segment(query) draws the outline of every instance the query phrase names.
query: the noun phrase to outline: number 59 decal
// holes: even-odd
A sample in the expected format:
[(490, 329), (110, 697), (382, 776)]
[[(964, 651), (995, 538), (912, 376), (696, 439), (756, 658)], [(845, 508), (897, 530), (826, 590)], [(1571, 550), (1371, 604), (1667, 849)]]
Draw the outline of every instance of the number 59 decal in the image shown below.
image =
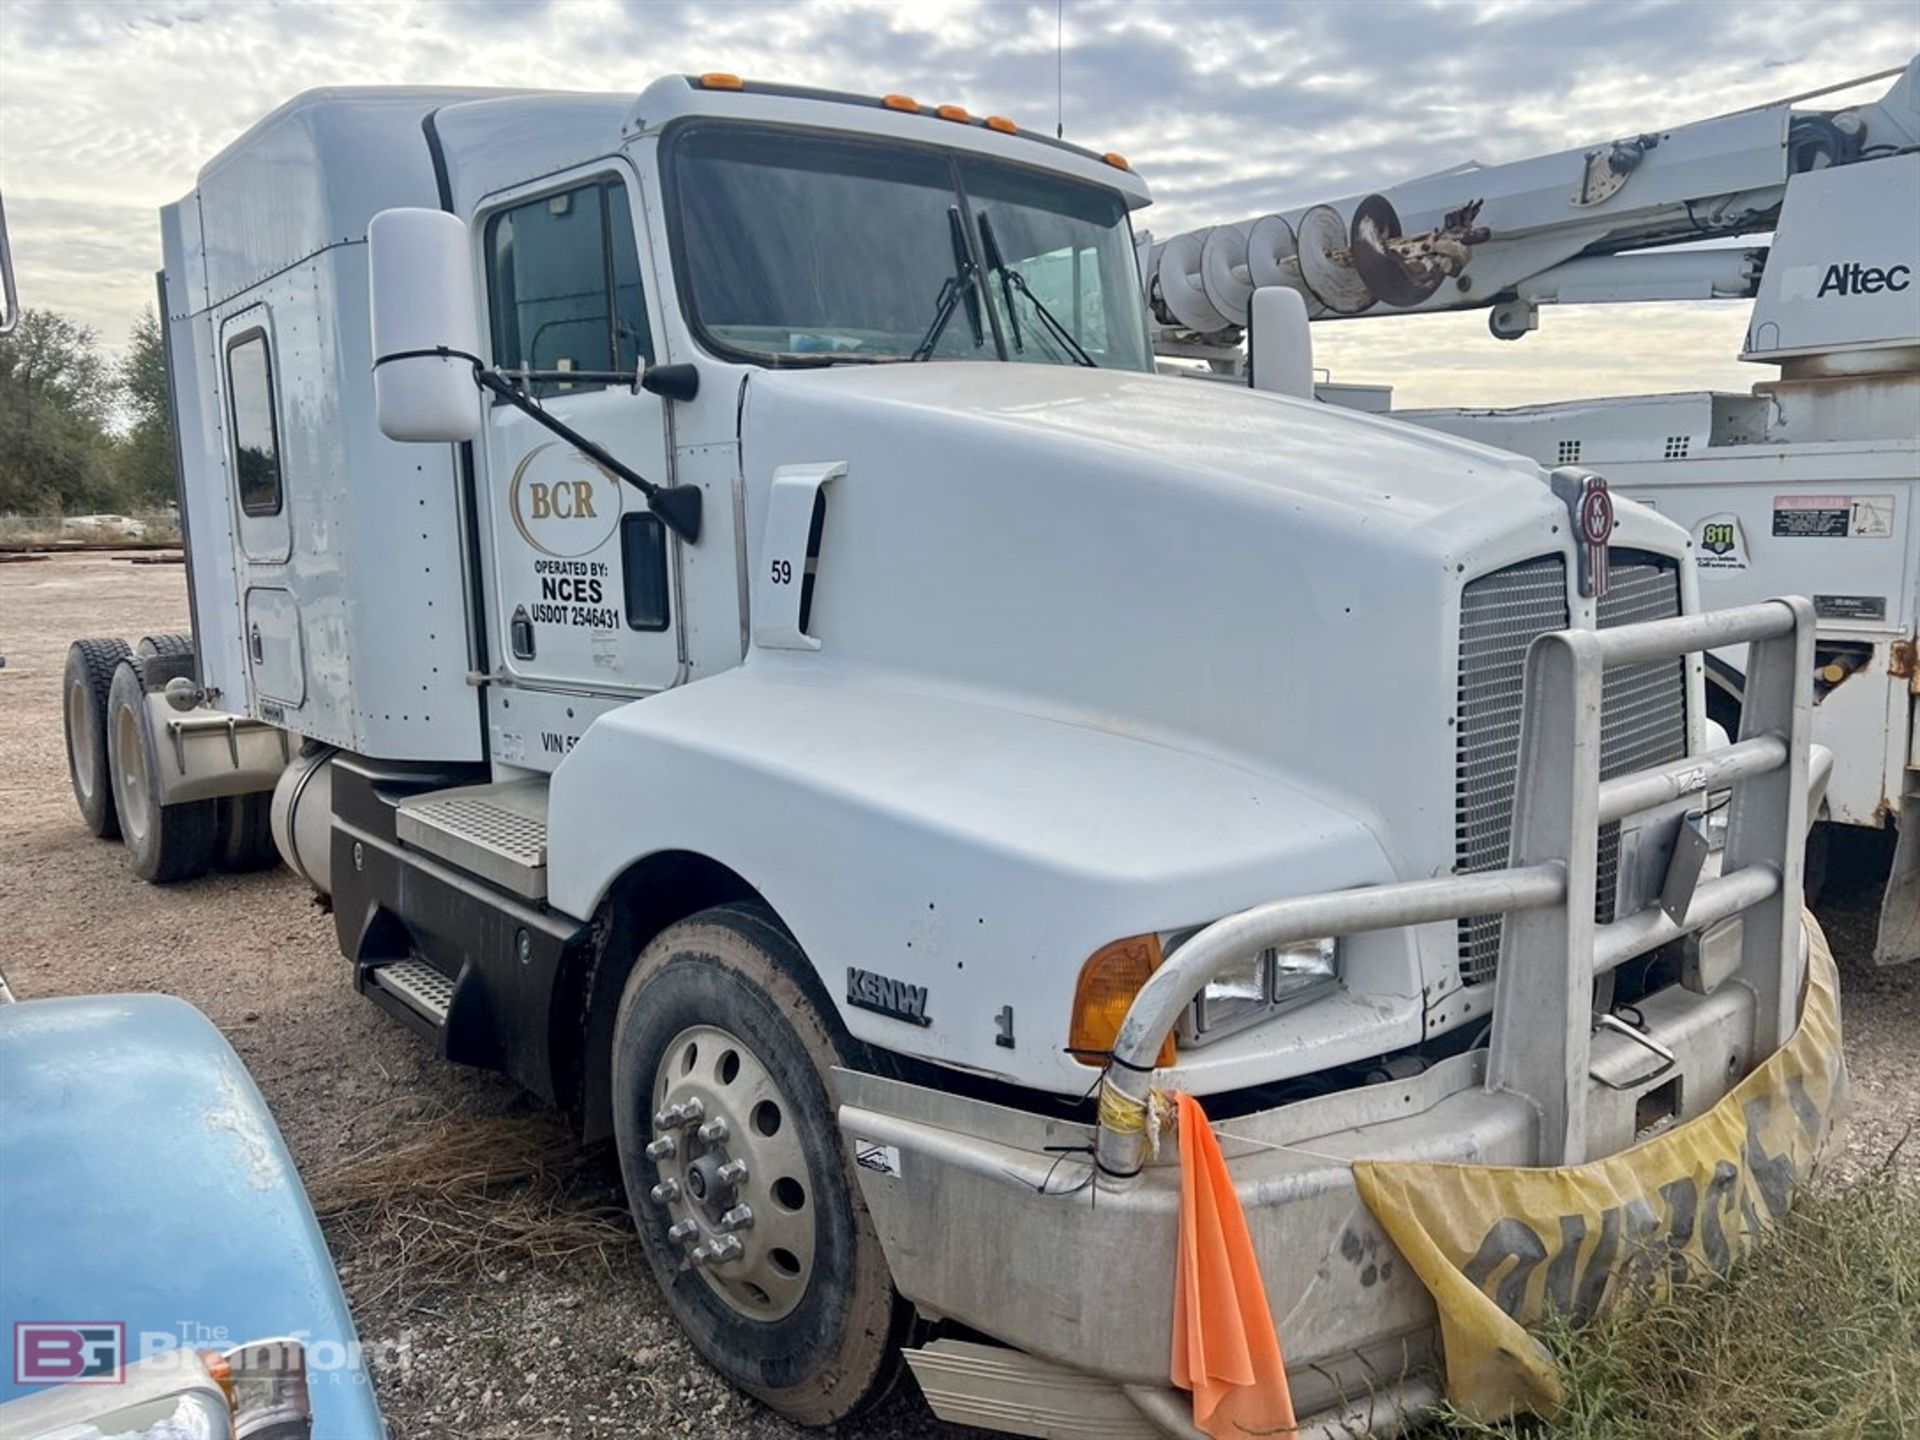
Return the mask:
[(801, 627), (801, 606), (809, 586), (795, 581), (806, 576), (808, 545), (816, 503), (826, 485), (847, 475), (845, 461), (781, 466), (774, 471), (763, 534), (763, 565), (751, 599), (753, 644), (767, 649), (817, 650), (821, 643)]

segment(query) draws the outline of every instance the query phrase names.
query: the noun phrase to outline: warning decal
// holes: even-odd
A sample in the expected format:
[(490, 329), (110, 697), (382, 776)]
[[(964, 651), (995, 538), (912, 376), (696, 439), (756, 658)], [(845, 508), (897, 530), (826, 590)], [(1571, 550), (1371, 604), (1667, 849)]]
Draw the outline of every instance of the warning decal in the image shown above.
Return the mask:
[(1895, 501), (1892, 495), (1789, 495), (1773, 497), (1772, 534), (1778, 538), (1889, 538), (1893, 532)]

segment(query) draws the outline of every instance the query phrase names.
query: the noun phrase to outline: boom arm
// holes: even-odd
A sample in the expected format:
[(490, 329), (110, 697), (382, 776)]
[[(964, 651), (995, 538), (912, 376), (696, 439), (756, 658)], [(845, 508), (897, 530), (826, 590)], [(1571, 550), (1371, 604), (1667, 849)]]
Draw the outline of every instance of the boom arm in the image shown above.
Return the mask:
[[(1792, 176), (1891, 156), (1920, 147), (1920, 56), (1906, 66), (1708, 120), (1495, 166), (1471, 163), (1370, 194), (1181, 234), (1162, 244), (1141, 241), (1142, 270), (1150, 306), (1167, 342), (1205, 347), (1238, 345), (1253, 288), (1274, 283), (1299, 290), (1313, 319), (1490, 307), (1494, 335), (1514, 339), (1534, 327), (1538, 304), (1753, 297), (1768, 255), (1765, 247), (1634, 255), (1651, 247), (1770, 231), (1777, 221)], [(1836, 110), (1796, 109), (1795, 103), (1896, 74), (1899, 78), (1879, 100)]]

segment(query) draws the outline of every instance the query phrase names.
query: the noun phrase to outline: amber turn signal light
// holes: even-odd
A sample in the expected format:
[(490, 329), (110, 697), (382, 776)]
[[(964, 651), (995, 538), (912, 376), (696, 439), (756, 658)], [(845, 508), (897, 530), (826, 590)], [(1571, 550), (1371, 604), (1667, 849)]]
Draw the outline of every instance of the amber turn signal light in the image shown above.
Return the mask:
[[(1068, 1049), (1076, 1061), (1092, 1067), (1103, 1067), (1135, 996), (1162, 962), (1163, 954), (1158, 935), (1147, 934), (1115, 941), (1095, 952), (1083, 965), (1077, 984), (1070, 1026)], [(1176, 1057), (1173, 1037), (1169, 1033), (1155, 1062), (1159, 1066), (1170, 1066)]]

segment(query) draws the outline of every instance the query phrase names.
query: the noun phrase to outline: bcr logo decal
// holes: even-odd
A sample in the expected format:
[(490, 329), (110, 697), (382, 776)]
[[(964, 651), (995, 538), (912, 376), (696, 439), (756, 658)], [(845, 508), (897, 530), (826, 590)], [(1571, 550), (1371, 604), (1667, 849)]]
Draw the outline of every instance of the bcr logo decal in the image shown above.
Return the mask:
[(622, 506), (619, 483), (580, 452), (547, 441), (528, 452), (515, 467), (508, 489), (508, 506), (512, 522), (522, 539), (535, 550), (553, 558), (568, 559), (589, 555), (612, 538), (618, 527)]
[(126, 1328), (124, 1322), (20, 1322), (14, 1324), (13, 1345), (13, 1379), (16, 1384), (117, 1384), (123, 1382)]

